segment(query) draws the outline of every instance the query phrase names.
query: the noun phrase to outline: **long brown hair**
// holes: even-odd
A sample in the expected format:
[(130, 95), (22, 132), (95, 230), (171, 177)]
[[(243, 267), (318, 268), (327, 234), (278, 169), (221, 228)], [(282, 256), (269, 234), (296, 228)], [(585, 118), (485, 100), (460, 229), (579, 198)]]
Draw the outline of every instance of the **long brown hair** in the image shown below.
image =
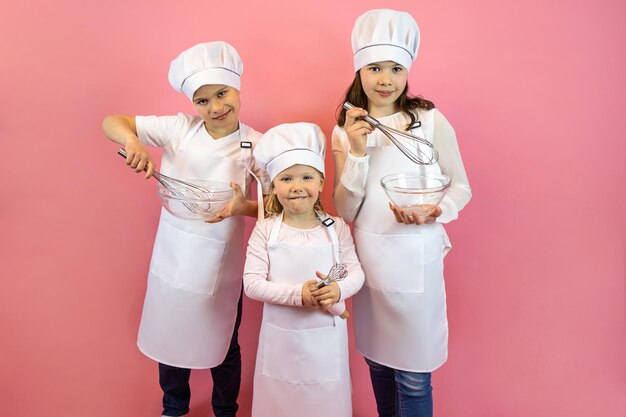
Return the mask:
[[(356, 106), (369, 111), (368, 100), (367, 96), (364, 92), (359, 73), (357, 70), (354, 80), (346, 92), (345, 98), (340, 104), (338, 108), (337, 122), (340, 127), (344, 126), (346, 119), (346, 111), (343, 107), (343, 102), (349, 102)], [(406, 113), (410, 117), (411, 121), (409, 125), (407, 125), (406, 130), (409, 130), (411, 126), (418, 121), (417, 109), (422, 109), (429, 110), (435, 108), (435, 104), (432, 102), (419, 96), (412, 97), (408, 95), (409, 86), (407, 81), (405, 88), (398, 98), (397, 102), (402, 112)]]

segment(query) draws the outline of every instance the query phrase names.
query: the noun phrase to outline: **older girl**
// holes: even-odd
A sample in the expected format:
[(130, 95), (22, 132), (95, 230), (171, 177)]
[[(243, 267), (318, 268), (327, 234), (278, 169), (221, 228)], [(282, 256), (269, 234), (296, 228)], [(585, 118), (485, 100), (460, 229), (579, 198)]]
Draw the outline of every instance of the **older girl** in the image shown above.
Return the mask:
[[(355, 77), (344, 99), (359, 107), (346, 111), (342, 109), (333, 133), (333, 154), (336, 167), (334, 201), (340, 215), (348, 221), (353, 221), (356, 247), (365, 272), (365, 285), (353, 299), (356, 348), (367, 358), (379, 416), (432, 416), (431, 373), (446, 361), (448, 334), (442, 259), (451, 246), (442, 224), (453, 221), (471, 197), (470, 190), (453, 129), (445, 118), (429, 100), (408, 97), (407, 75), (419, 47), (419, 29), (414, 19), (407, 13), (385, 9), (368, 11), (357, 19), (352, 34)], [(444, 173), (451, 177), (452, 183), (444, 200), (425, 218), (390, 205), (379, 183), (383, 176), (404, 171), (414, 171), (430, 174)], [(382, 133), (360, 118), (370, 114), (385, 125), (410, 132), (430, 141), (440, 156), (438, 164), (419, 166), (406, 158)]]

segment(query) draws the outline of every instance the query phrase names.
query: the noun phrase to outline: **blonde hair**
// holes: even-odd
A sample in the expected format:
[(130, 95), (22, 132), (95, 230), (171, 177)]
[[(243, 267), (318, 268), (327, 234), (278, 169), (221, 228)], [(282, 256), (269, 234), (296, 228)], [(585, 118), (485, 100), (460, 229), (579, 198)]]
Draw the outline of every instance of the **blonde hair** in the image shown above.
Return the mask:
[[(281, 213), (285, 209), (282, 205), (274, 192), (275, 188), (274, 184), (274, 180), (271, 181), (269, 193), (265, 201), (265, 209), (266, 215), (277, 215)], [(321, 193), (320, 193), (314, 205), (313, 210), (326, 213), (325, 212), (321, 199)], [(324, 181), (324, 175), (316, 169), (316, 171), (321, 175), (321, 181)]]

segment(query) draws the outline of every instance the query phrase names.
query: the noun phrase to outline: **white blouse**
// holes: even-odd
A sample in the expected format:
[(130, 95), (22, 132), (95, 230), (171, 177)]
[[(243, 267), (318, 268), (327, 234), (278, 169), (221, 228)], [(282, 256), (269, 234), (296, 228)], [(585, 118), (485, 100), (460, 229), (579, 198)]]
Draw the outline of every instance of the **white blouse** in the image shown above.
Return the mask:
[[(432, 119), (434, 124), (433, 137), (427, 139), (431, 140), (439, 155), (438, 163), (443, 174), (448, 175), (451, 179), (451, 184), (444, 198), (440, 204), (443, 213), (436, 221), (443, 223), (447, 223), (458, 218), (458, 213), (467, 203), (471, 197), (471, 191), (458, 146), (454, 130), (443, 114), (436, 109), (432, 109)], [(335, 163), (335, 189), (333, 197), (335, 206), (341, 217), (350, 222), (354, 220), (358, 214), (361, 205), (365, 197), (365, 188), (369, 165), (369, 156), (356, 157), (349, 153), (350, 146), (345, 129), (336, 125), (332, 134), (332, 146)], [(411, 119), (401, 111), (389, 116), (378, 118), (381, 123), (403, 131)], [(384, 146), (390, 146), (390, 140), (376, 128), (367, 138), (367, 147)], [(419, 120), (423, 123), (431, 118), (422, 116), (427, 111), (419, 111)], [(430, 130), (424, 125), (425, 131)]]
[[(294, 285), (283, 283), (272, 282), (269, 273), (268, 239), (277, 217), (273, 216), (257, 223), (251, 235), (248, 245), (243, 280), (244, 289), (247, 296), (256, 300), (269, 303), (296, 306), (302, 306), (302, 285), (308, 280), (317, 279), (317, 277), (302, 277), (302, 283)], [(337, 217), (332, 217), (335, 221), (334, 226), (336, 230), (339, 243), (339, 262), (346, 265), (349, 274), (343, 281), (336, 281), (341, 291), (341, 302), (353, 295), (362, 287), (364, 280), (364, 274), (357, 256), (349, 227), (343, 220)], [(280, 228), (278, 239), (278, 243), (287, 243), (291, 245), (316, 245), (329, 242), (329, 237), (324, 225), (320, 225), (311, 229), (300, 229), (292, 227), (283, 223)]]

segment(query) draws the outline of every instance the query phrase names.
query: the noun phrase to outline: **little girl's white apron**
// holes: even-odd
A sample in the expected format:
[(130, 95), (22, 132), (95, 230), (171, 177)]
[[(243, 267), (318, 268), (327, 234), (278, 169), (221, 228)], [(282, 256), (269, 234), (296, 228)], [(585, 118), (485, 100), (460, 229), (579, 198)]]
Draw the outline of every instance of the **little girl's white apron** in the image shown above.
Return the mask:
[[(252, 410), (252, 417), (317, 417), (321, 416), (352, 417), (351, 398), (351, 384), (348, 359), (348, 342), (346, 321), (329, 313), (307, 308), (265, 303), (257, 353)], [(270, 266), (269, 281), (300, 285), (310, 279), (315, 279), (315, 271), (326, 273), (339, 258), (337, 237), (333, 226), (326, 227), (332, 242), (307, 246), (278, 243), (278, 235), (282, 222), (282, 214), (276, 221), (272, 229), (268, 243)]]

